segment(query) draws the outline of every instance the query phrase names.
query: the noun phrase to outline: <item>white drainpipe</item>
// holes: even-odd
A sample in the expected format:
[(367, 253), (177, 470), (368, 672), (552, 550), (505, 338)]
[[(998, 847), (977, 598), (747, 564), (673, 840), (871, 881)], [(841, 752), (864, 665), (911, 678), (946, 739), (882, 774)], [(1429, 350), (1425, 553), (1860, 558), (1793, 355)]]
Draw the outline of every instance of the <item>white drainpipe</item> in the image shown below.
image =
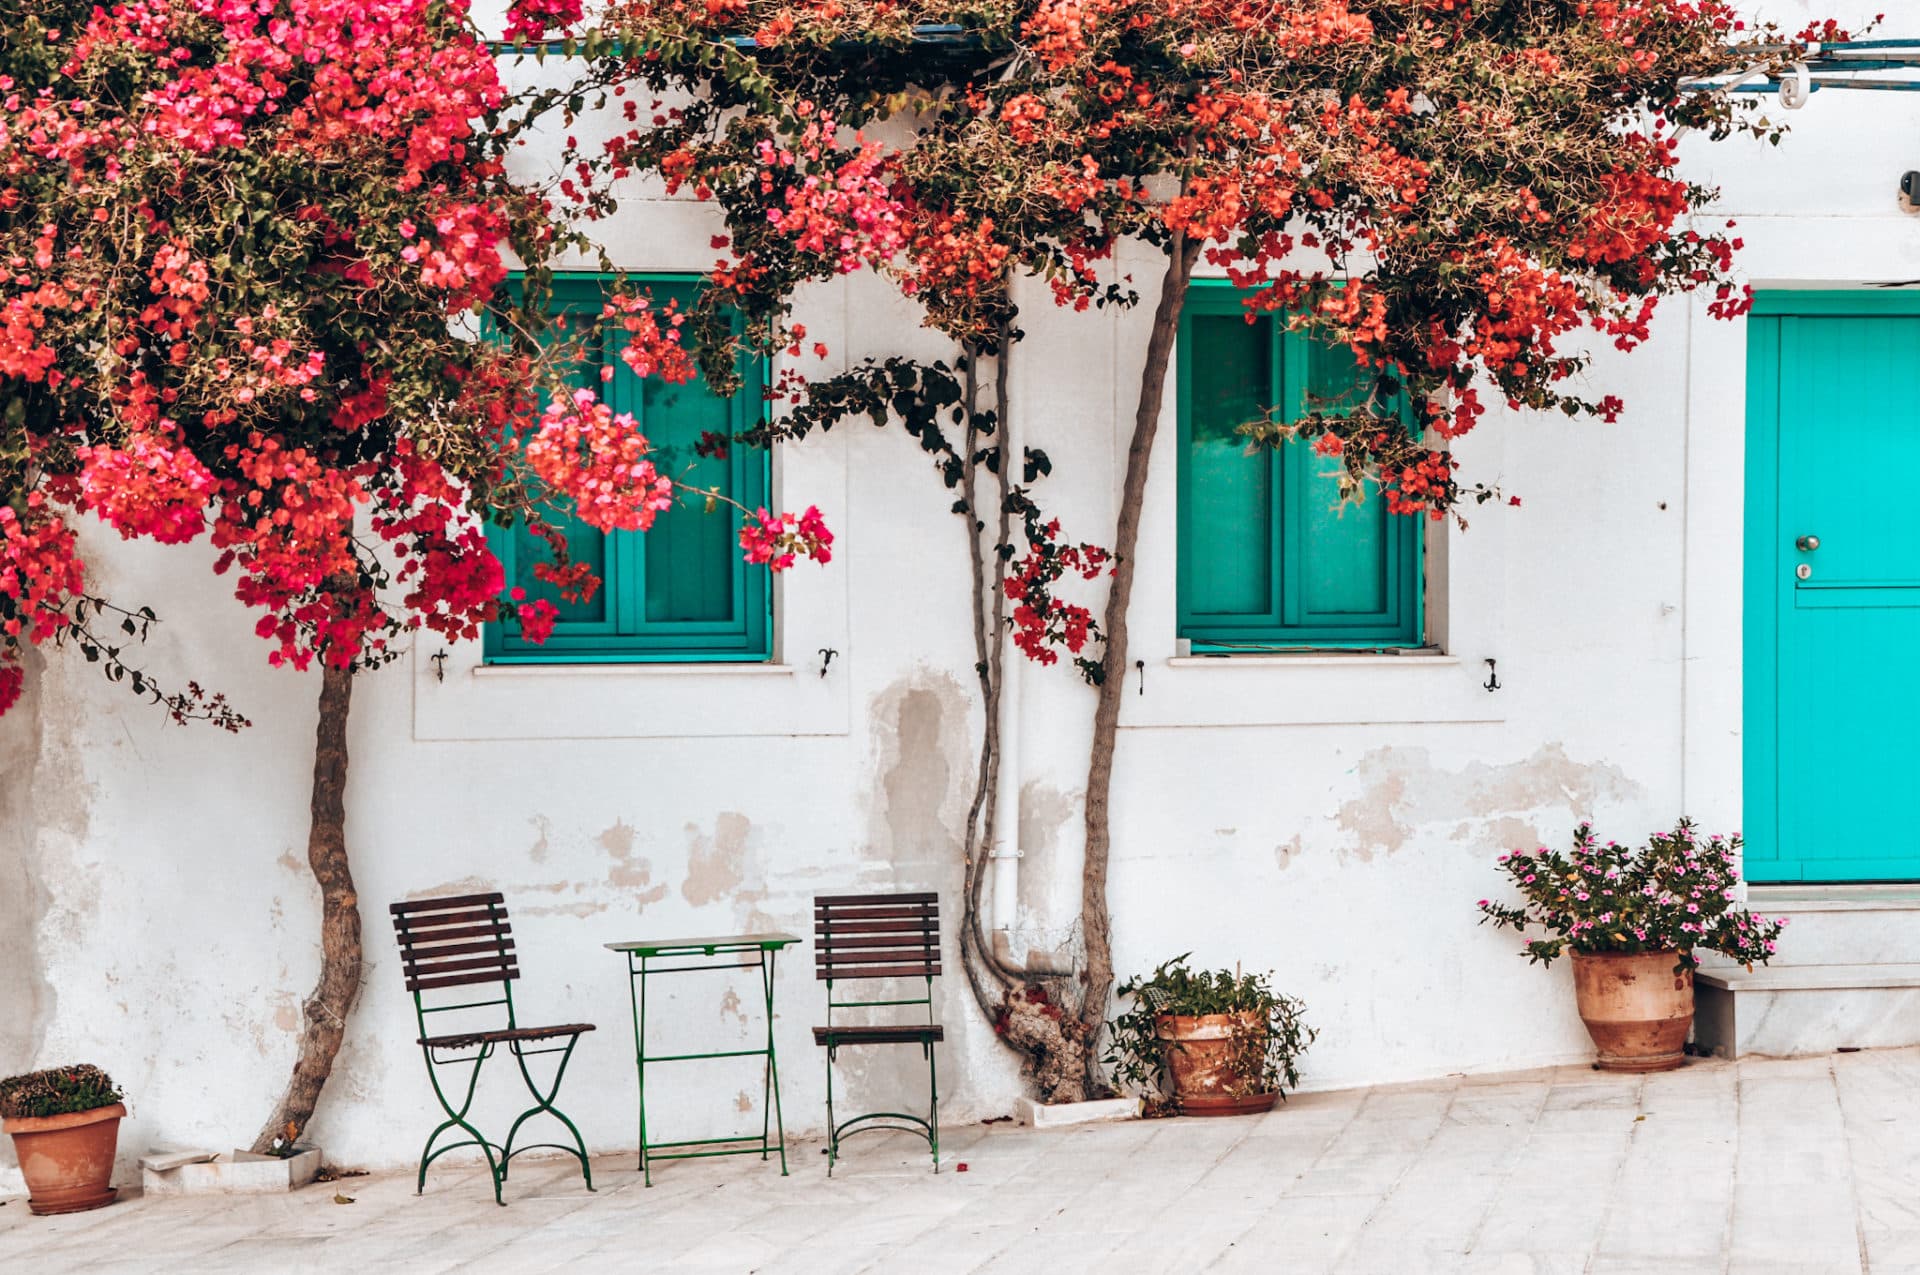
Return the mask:
[[(996, 817), (993, 842), (988, 855), (992, 863), (991, 940), (998, 962), (1011, 970), (1033, 976), (1063, 976), (1073, 972), (1050, 961), (1036, 960), (1031, 952), (1015, 957), (1011, 938), (1017, 918), (1020, 866), (1025, 852), (1021, 849), (1023, 674), (1027, 658), (1012, 640), (1010, 629), (995, 636), (1001, 644), (1001, 680), (998, 713), (999, 763), (995, 792)], [(1002, 464), (1013, 466), (1007, 472), (1016, 484), (1024, 474), (1024, 448), (1013, 428), (1013, 413), (1002, 412)]]
[(1011, 955), (1011, 933), (1016, 921), (1020, 864), (1023, 852), (1020, 848), (1022, 683), (1022, 666), (1027, 658), (1004, 632), (998, 638), (1002, 642), (1000, 699), (998, 709), (999, 762), (995, 794), (996, 814), (994, 836), (990, 852), (993, 869), (991, 919), (995, 950), (1005, 958)]
[[(993, 894), (990, 914), (994, 948), (1003, 961), (1011, 958), (1011, 933), (1016, 922), (1020, 860), (1022, 673), (1026, 657), (1013, 642), (1010, 627), (995, 635), (1001, 646), (1001, 679), (998, 715), (999, 760), (995, 792), (996, 820), (990, 855), (993, 867)], [(1007, 410), (1007, 404), (999, 404), (1002, 472), (1017, 486), (1024, 474), (1024, 446), (1014, 427), (1015, 413)]]

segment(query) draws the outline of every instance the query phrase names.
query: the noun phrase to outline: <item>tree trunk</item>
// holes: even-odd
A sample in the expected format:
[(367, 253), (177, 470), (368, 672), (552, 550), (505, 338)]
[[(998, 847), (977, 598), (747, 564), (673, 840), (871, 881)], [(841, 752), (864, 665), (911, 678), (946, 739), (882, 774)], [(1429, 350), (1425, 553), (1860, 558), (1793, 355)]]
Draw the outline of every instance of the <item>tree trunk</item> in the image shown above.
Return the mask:
[(346, 845), (344, 795), (348, 764), (347, 729), (354, 672), (325, 666), (322, 675), (312, 789), (308, 861), (322, 892), (322, 966), (318, 983), (305, 1005), (305, 1024), (298, 1058), (286, 1091), (251, 1149), (257, 1153), (269, 1152), (275, 1139), (304, 1135), (343, 1042), (346, 1021), (360, 986), (362, 959), (361, 923)]
[[(1083, 873), (1082, 921), (1086, 955), (1086, 992), (1080, 1015), (1091, 1039), (1103, 1024), (1114, 979), (1107, 886), (1110, 851), (1110, 791), (1119, 712), (1128, 668), (1128, 613), (1133, 584), (1142, 505), (1163, 400), (1166, 377), (1198, 248), (1181, 235), (1172, 242), (1147, 352), (1121, 496), (1114, 545), (1114, 570), (1103, 623), (1106, 640), (1102, 679), (1098, 691), (1085, 800), (1085, 859)], [(1098, 1049), (1088, 1050), (1089, 1069), (1098, 1057)]]

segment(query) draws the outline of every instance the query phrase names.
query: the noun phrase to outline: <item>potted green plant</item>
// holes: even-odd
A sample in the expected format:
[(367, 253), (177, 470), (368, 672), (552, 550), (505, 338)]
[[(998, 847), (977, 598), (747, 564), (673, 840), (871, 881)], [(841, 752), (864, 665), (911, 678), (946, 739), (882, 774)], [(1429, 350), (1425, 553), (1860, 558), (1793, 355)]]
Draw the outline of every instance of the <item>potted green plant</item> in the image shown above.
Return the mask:
[(1132, 1000), (1131, 1008), (1111, 1020), (1109, 1052), (1105, 1055), (1117, 1087), (1141, 1091), (1150, 1104), (1190, 1115), (1219, 1116), (1267, 1111), (1298, 1083), (1297, 1060), (1318, 1033), (1304, 1022), (1304, 1004), (1272, 990), (1268, 974), (1190, 970), (1187, 953), (1161, 964), (1149, 977), (1131, 979), (1117, 988), (1117, 997)]
[(95, 1066), (82, 1065), (30, 1073), (0, 1080), (0, 1126), (11, 1136), (29, 1191), (29, 1208), (35, 1214), (70, 1213), (101, 1207), (113, 1201), (117, 1190), (109, 1185), (114, 1165), (119, 1121), (126, 1113), (121, 1094), (108, 1075)]
[(1523, 897), (1518, 905), (1479, 900), (1482, 921), (1520, 930), (1535, 926), (1549, 935), (1528, 941), (1523, 952), (1542, 966), (1570, 951), (1578, 1010), (1598, 1050), (1599, 1070), (1635, 1072), (1667, 1070), (1680, 1066), (1694, 1011), (1693, 975), (1699, 950), (1719, 952), (1749, 967), (1770, 961), (1785, 921), (1758, 917), (1736, 904), (1740, 879), (1736, 858), (1743, 841), (1738, 835), (1700, 838), (1692, 821), (1682, 818), (1671, 832), (1654, 834), (1642, 848), (1597, 842), (1589, 823), (1578, 826), (1569, 853), (1546, 848), (1502, 855), (1498, 864)]

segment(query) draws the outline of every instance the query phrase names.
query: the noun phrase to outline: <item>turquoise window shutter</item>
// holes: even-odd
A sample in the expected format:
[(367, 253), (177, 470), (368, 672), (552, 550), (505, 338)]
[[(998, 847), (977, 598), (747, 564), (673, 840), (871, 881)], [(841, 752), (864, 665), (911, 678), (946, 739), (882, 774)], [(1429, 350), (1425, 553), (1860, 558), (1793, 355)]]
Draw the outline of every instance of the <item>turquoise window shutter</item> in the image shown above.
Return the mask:
[[(560, 608), (554, 633), (543, 646), (524, 642), (514, 624), (486, 626), (485, 654), (489, 663), (570, 663), (763, 661), (771, 658), (771, 591), (768, 569), (744, 563), (738, 545), (741, 514), (724, 502), (708, 513), (698, 496), (685, 496), (646, 532), (601, 533), (573, 519), (553, 520), (565, 531), (571, 557), (592, 563), (603, 586), (589, 603), (569, 603), (534, 577), (533, 567), (552, 558), (547, 544), (521, 527), (489, 529), (490, 542), (505, 566), (509, 583)], [(700, 378), (679, 385), (635, 376), (617, 356), (628, 334), (596, 324), (607, 284), (600, 276), (566, 276), (556, 283), (554, 304), (574, 325), (595, 324), (580, 382), (603, 392), (615, 412), (630, 412), (650, 443), (655, 466), (690, 487), (712, 488), (752, 509), (768, 503), (770, 460), (765, 450), (734, 445), (724, 457), (700, 457), (694, 448), (704, 433), (728, 435), (748, 429), (762, 418), (764, 373), (758, 360), (741, 368), (746, 382), (733, 398), (717, 397)], [(684, 308), (693, 300), (696, 284), (686, 277), (644, 277), (639, 280), (660, 304), (677, 298)], [(611, 381), (600, 380), (601, 367), (613, 368)]]
[(1290, 421), (1320, 405), (1351, 403), (1361, 381), (1351, 353), (1289, 332), (1271, 315), (1248, 322), (1239, 290), (1209, 280), (1195, 285), (1183, 320), (1178, 353), (1178, 632), (1198, 650), (1415, 646), (1422, 641), (1420, 602), (1421, 519), (1391, 516), (1377, 493), (1361, 505), (1341, 502), (1336, 460), (1317, 455), (1302, 442), (1251, 451), (1238, 426), (1276, 411)]

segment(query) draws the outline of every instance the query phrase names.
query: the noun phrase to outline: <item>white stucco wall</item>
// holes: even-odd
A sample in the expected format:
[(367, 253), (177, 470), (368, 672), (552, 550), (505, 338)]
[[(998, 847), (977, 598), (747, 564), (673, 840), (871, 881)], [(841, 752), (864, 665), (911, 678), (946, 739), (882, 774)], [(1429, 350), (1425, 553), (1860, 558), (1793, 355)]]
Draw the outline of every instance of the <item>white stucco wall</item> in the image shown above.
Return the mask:
[[(1672, 302), (1638, 354), (1602, 353), (1591, 375), (1629, 403), (1618, 425), (1492, 417), (1460, 447), (1470, 472), (1524, 498), (1429, 535), (1429, 604), (1444, 656), (1179, 660), (1174, 651), (1173, 456), (1163, 448), (1150, 491), (1133, 630), (1145, 681), (1130, 670), (1115, 784), (1112, 890), (1118, 965), (1129, 973), (1191, 948), (1197, 961), (1272, 970), (1323, 1031), (1303, 1070), (1309, 1088), (1571, 1061), (1589, 1051), (1560, 968), (1544, 974), (1516, 957), (1513, 937), (1475, 927), (1473, 901), (1496, 888), (1492, 857), (1592, 818), (1625, 837), (1691, 812), (1718, 829), (1738, 826), (1744, 329)], [(383, 905), (403, 897), (495, 886), (508, 894), (523, 955), (522, 1021), (594, 1021), (561, 1096), (596, 1150), (632, 1147), (634, 1095), (626, 987), (606, 940), (775, 927), (804, 934), (814, 892), (933, 887), (952, 898), (976, 733), (962, 531), (922, 453), (904, 433), (851, 423), (779, 457), (779, 503), (821, 506), (839, 536), (834, 563), (780, 581), (776, 667), (479, 670), (476, 649), (454, 649), (436, 681), (430, 641), (355, 691), (349, 825), (370, 960), (346, 1050), (312, 1134), (342, 1164), (408, 1163), (434, 1119)], [(123, 1146), (245, 1144), (284, 1082), (317, 956), (317, 894), (302, 862), (316, 679), (274, 670), (202, 548), (128, 547), (89, 526), (85, 546), (108, 593), (160, 607), (166, 620), (146, 655), (159, 674), (221, 686), (258, 724), (239, 737), (168, 725), (68, 652), (49, 652), (19, 709), (0, 720), (0, 1072), (84, 1059), (108, 1067), (131, 1095)], [(1819, 95), (1779, 151), (1738, 142), (1695, 156), (1742, 222), (1750, 278), (1776, 286), (1920, 277), (1920, 224), (1895, 210), (1899, 173), (1920, 164), (1920, 105), (1898, 95)], [(1147, 317), (1054, 312), (1035, 291), (1014, 378), (1023, 428), (1056, 462), (1041, 495), (1075, 536), (1108, 541)], [(1065, 671), (1029, 669), (1025, 682), (1022, 938), (1041, 948), (1071, 938), (1082, 846), (1079, 811), (1093, 694)], [(812, 293), (800, 316), (842, 359), (941, 346), (883, 285), (859, 277)], [(945, 987), (944, 1116), (956, 1122), (1007, 1111), (1021, 1084), (953, 975)], [(804, 946), (781, 968), (778, 1029), (788, 1130), (821, 1128), (822, 1066), (808, 1034), (822, 1001)], [(622, 211), (614, 252), (631, 268), (698, 269), (712, 257), (700, 208), (640, 200)], [(658, 1080), (657, 1136), (717, 1136), (758, 1082), (726, 1065)], [(689, 1044), (746, 1038), (751, 989), (688, 979), (659, 1013)], [(850, 1064), (853, 1086), (913, 1080), (917, 1058)], [(497, 1062), (483, 1110), (512, 1111), (517, 1081)], [(1142, 283), (1158, 277), (1152, 258), (1122, 259)], [(1499, 660), (1500, 692), (1482, 691), (1486, 657)], [(18, 1181), (0, 1147), (0, 1190)]]

